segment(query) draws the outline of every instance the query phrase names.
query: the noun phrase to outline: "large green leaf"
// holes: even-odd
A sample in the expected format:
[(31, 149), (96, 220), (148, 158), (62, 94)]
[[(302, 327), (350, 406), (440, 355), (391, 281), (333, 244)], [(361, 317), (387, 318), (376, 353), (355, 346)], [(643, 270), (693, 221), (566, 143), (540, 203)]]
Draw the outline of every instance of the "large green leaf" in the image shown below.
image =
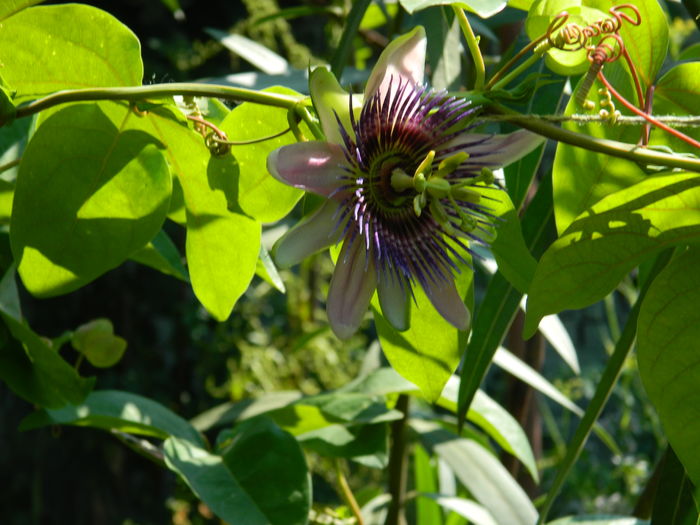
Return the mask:
[(16, 184), (11, 223), (11, 242), (19, 273), (28, 290), (38, 296), (53, 296), (75, 290), (122, 263), (125, 259), (147, 244), (159, 231), (167, 213), (172, 184), (168, 168), (158, 142), (150, 135), (133, 127), (138, 117), (125, 105), (113, 103), (73, 105), (60, 110), (44, 121), (33, 136), (23, 156)]
[(205, 145), (202, 137), (192, 131), (184, 124), (176, 121), (161, 112), (153, 111), (149, 115), (148, 122), (154, 135), (161, 139), (167, 148), (166, 155), (172, 170), (177, 176), (183, 191), (186, 208), (187, 226), (186, 253), (189, 274), (195, 295), (216, 320), (222, 321), (228, 318), (237, 300), (247, 288), (254, 275), (260, 248), (261, 227), (260, 223), (243, 214), (237, 204), (235, 180), (239, 173), (232, 157), (213, 157)]
[[(553, 188), (555, 217), (558, 233), (563, 232), (574, 219), (605, 196), (628, 187), (642, 180), (645, 174), (639, 166), (628, 160), (609, 156), (560, 142), (556, 151), (553, 168)], [(584, 124), (568, 122), (563, 124), (564, 129), (583, 133), (597, 138), (632, 143), (636, 143), (641, 136), (641, 128), (633, 126), (615, 126), (603, 123), (592, 123)], [(605, 67), (606, 77), (628, 100), (635, 100), (628, 74), (617, 63)], [(582, 109), (572, 96), (565, 110), (566, 115), (581, 113)], [(602, 96), (593, 88), (587, 98), (598, 106)]]
[[(639, 12), (641, 22), (639, 26), (635, 26), (625, 20), (622, 21), (619, 32), (628, 53), (642, 83), (642, 91), (645, 92), (647, 88), (655, 82), (658, 73), (667, 55), (669, 39), (669, 29), (666, 14), (657, 0), (635, 0), (634, 5)], [(584, 3), (607, 13), (611, 7), (621, 5), (617, 0), (586, 0)], [(620, 10), (634, 19), (635, 15), (626, 7)], [(637, 102), (636, 98), (630, 98), (629, 101)]]
[(699, 517), (694, 498), (697, 491), (688, 477), (685, 469), (671, 447), (669, 445), (660, 463), (660, 473), (654, 497), (651, 525), (697, 525)]
[(65, 406), (59, 409), (45, 409), (31, 414), (24, 419), (20, 428), (26, 430), (54, 424), (65, 424), (90, 427), (156, 437), (162, 439), (173, 436), (198, 446), (204, 446), (204, 441), (201, 435), (185, 420), (159, 403), (148, 398), (128, 392), (113, 390), (100, 390), (91, 392), (83, 403)]
[(469, 10), (477, 14), (483, 18), (488, 18), (494, 15), (504, 9), (507, 3), (503, 0), (470, 0), (466, 2), (454, 2), (447, 0), (400, 0), (399, 2), (405, 10), (411, 13), (430, 7), (444, 5), (452, 5)]
[[(69, 89), (141, 85), (143, 73), (139, 40), (129, 29), (106, 12), (86, 5), (70, 4), (71, 5), (41, 6), (25, 9), (6, 20), (0, 29), (0, 60), (3, 78), (17, 92), (15, 103), (21, 102), (63, 89)], [(16, 5), (28, 2), (12, 2)]]
[[(256, 503), (272, 525), (302, 525), (307, 523), (311, 500), (311, 486), (309, 474), (301, 448), (294, 437), (282, 430), (267, 418), (256, 418), (235, 426), (231, 442), (222, 452), (223, 461), (239, 482), (241, 486)], [(236, 520), (228, 520), (235, 524)]]
[(42, 2), (44, 0), (4, 0), (0, 5), (0, 21), (4, 20), (14, 15), (24, 9), (31, 6)]
[[(700, 114), (700, 62), (686, 62), (673, 67), (661, 77), (656, 86), (654, 93), (654, 113), (661, 115), (672, 115), (687, 116)], [(664, 131), (652, 127), (652, 143), (668, 144), (676, 151), (686, 151), (695, 153), (694, 149), (686, 143)], [(682, 131), (696, 139), (700, 139), (700, 128), (683, 128)]]
[(417, 419), (410, 422), (412, 429), (418, 433), (421, 440), (427, 448), (447, 462), (457, 477), (477, 500), (485, 507), (498, 523), (512, 525), (531, 525), (536, 522), (538, 514), (527, 495), (501, 464), (497, 458), (474, 440), (462, 438), (442, 428), (435, 423)]
[(588, 306), (608, 294), (629, 271), (661, 249), (680, 243), (691, 242), (700, 238), (700, 191), (700, 175), (682, 173), (677, 174), (652, 176), (630, 188), (609, 196), (578, 217), (550, 247), (541, 259), (529, 292), (525, 331), (525, 335), (532, 335), (542, 317), (548, 314)]
[[(434, 401), (438, 399), (445, 385), (459, 363), (461, 352), (466, 342), (466, 334), (457, 330), (435, 310), (422, 288), (417, 285), (414, 289), (414, 302), (411, 306), (410, 328), (403, 332), (396, 331), (382, 316), (376, 307), (373, 309), (375, 322), (382, 350), (393, 367), (397, 372), (420, 388), (427, 400)], [(463, 297), (472, 297), (473, 275), (471, 269), (464, 267), (456, 279), (458, 289)]]
[(697, 342), (700, 337), (700, 318), (697, 307), (700, 300), (700, 249), (693, 246), (670, 263), (653, 281), (640, 311), (638, 325), (638, 359), (640, 374), (647, 392), (659, 415), (669, 442), (685, 467), (691, 480), (697, 485), (700, 481), (700, 459), (696, 453), (700, 444), (700, 421), (697, 417), (696, 407), (700, 399), (700, 392), (697, 387), (700, 380), (697, 353)]
[(524, 240), (518, 215), (507, 193), (499, 190), (490, 188), (479, 190), (488, 200), (486, 205), (491, 213), (500, 219), (495, 222), (497, 235), (495, 240), (491, 244), (491, 250), (498, 264), (499, 270), (518, 291), (526, 294), (538, 263), (531, 254)]
[(169, 438), (164, 445), (165, 460), (168, 467), (180, 474), (197, 496), (221, 519), (232, 524), (259, 525), (299, 525), (307, 523), (310, 506), (310, 479), (303, 455), (295, 439), (264, 418), (256, 418), (239, 425), (234, 429), (231, 442), (223, 451), (222, 456), (211, 454), (190, 442), (174, 437)]
[[(237, 189), (238, 202), (243, 212), (262, 222), (275, 222), (288, 214), (303, 195), (303, 191), (278, 181), (269, 174), (266, 167), (266, 161), (268, 154), (277, 148), (296, 142), (291, 130), (282, 135), (262, 142), (245, 145), (233, 146), (232, 152), (238, 164)], [(288, 129), (287, 110), (245, 102), (229, 113), (221, 124), (221, 129), (226, 132), (230, 140), (241, 142), (260, 139), (271, 136)], [(291, 89), (276, 87), (264, 91), (298, 96), (299, 94)], [(308, 127), (301, 127), (308, 134)]]
[(14, 268), (10, 268), (5, 274), (0, 282), (0, 316), (4, 322), (0, 327), (0, 377), (15, 394), (36, 405), (51, 408), (59, 408), (68, 403), (80, 404), (88, 394), (94, 383), (94, 379), (81, 378), (73, 367), (63, 360), (55, 349), (51, 347), (47, 340), (34, 333), (23, 320), (21, 316), (18, 292), (16, 286)]

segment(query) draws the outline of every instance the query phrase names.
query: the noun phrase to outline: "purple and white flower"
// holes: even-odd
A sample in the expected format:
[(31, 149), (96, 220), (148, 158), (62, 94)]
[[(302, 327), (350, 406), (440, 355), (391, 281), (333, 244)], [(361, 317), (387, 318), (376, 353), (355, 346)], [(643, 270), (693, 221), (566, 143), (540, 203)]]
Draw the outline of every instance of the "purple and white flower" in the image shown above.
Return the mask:
[(273, 151), (268, 158), (268, 170), (277, 180), (328, 198), (321, 207), (312, 215), (286, 233), (275, 246), (275, 259), (280, 266), (291, 266), (311, 254), (342, 241), (327, 300), (328, 321), (338, 337), (347, 338), (357, 330), (376, 289), (383, 316), (398, 330), (407, 330), (413, 286), (420, 285), (438, 312), (457, 329), (467, 330), (470, 320), (469, 312), (453, 280), (460, 267), (468, 266), (469, 242), (480, 242), (493, 231), (488, 206), (480, 197), (478, 186), (493, 183), (491, 171), (524, 156), (542, 142), (541, 137), (522, 130), (508, 135), (484, 135), (469, 132), (475, 109), (464, 99), (429, 89), (423, 83), (426, 42), (424, 29), (419, 27), (393, 41), (383, 52), (369, 78), (361, 106), (356, 106), (361, 97), (348, 95), (329, 71), (319, 68), (311, 74), (309, 90), (327, 141), (299, 142)]

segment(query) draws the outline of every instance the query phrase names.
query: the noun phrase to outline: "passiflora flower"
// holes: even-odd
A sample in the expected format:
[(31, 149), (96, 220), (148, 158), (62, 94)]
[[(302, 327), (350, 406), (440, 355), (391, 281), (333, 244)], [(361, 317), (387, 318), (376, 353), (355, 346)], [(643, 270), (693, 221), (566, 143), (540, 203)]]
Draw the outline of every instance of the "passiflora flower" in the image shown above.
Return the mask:
[(370, 75), (363, 97), (347, 95), (332, 74), (321, 67), (310, 74), (310, 93), (327, 141), (301, 142), (279, 148), (268, 156), (268, 171), (280, 181), (328, 198), (313, 214), (285, 234), (275, 246), (275, 259), (280, 266), (292, 266), (310, 254), (342, 241), (326, 302), (329, 322), (336, 335), (344, 339), (356, 332), (376, 289), (383, 316), (398, 330), (408, 329), (411, 298), (415, 285), (421, 286), (437, 311), (457, 329), (467, 330), (471, 316), (453, 280), (460, 267), (468, 267), (469, 242), (481, 242), (491, 234), (491, 216), (476, 187), (494, 182), (491, 171), (524, 155), (542, 142), (538, 136), (522, 130), (508, 135), (487, 135), (471, 133), (467, 122), (472, 120), (474, 110), (466, 100), (427, 88), (423, 83), (426, 42), (424, 29), (419, 27), (388, 44)]

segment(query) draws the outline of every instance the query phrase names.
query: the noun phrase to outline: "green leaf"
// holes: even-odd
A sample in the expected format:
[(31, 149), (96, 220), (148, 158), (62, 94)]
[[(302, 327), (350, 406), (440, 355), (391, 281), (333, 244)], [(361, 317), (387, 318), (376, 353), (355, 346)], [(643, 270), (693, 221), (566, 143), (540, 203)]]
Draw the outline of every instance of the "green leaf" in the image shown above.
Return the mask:
[[(466, 333), (458, 331), (437, 312), (420, 286), (415, 286), (413, 290), (415, 301), (411, 306), (410, 328), (404, 332), (397, 332), (379, 313), (376, 302), (373, 308), (375, 323), (382, 349), (388, 360), (397, 372), (420, 388), (426, 399), (431, 402), (438, 399), (445, 385), (459, 363), (461, 352), (466, 341)], [(472, 297), (473, 274), (470, 268), (464, 267), (456, 279), (457, 287), (463, 297)]]
[[(429, 498), (445, 509), (454, 512), (467, 519), (475, 525), (498, 525), (490, 513), (482, 506), (470, 500), (453, 496), (449, 496), (433, 493), (425, 493), (418, 495), (425, 498)], [(432, 522), (418, 522), (421, 523), (434, 523)]]
[(188, 422), (159, 403), (148, 398), (128, 392), (113, 390), (98, 390), (90, 393), (84, 402), (66, 406), (56, 410), (46, 409), (30, 414), (21, 423), (20, 430), (27, 430), (55, 424), (65, 424), (91, 427), (165, 439), (172, 436), (197, 446), (204, 446), (204, 439)]
[(700, 424), (694, 410), (698, 400), (698, 385), (700, 370), (697, 365), (697, 342), (700, 335), (700, 326), (697, 305), (700, 298), (700, 250), (694, 245), (671, 262), (652, 282), (639, 314), (638, 329), (638, 360), (640, 375), (648, 395), (657, 410), (666, 435), (671, 445), (685, 467), (690, 478), (696, 485), (700, 483), (700, 459), (697, 454), (697, 448), (700, 444)]
[(286, 59), (261, 44), (242, 35), (233, 33), (229, 33), (219, 30), (211, 28), (205, 28), (205, 32), (234, 54), (242, 58), (263, 72), (270, 75), (282, 75), (289, 71), (289, 65)]
[(44, 0), (4, 0), (0, 5), (0, 22), (14, 15), (24, 9), (31, 6), (42, 2)]
[[(645, 177), (644, 171), (636, 164), (628, 160), (602, 154), (559, 142), (556, 151), (553, 168), (553, 188), (555, 217), (558, 232), (562, 234), (575, 218), (606, 196), (642, 181)], [(569, 130), (586, 134), (597, 138), (631, 143), (635, 143), (641, 138), (642, 128), (633, 126), (615, 126), (598, 123), (581, 124), (567, 121), (562, 127)], [(605, 66), (605, 74), (610, 83), (630, 101), (636, 101), (628, 74), (616, 62)], [(576, 98), (571, 97), (565, 111), (566, 116), (584, 111), (577, 103)], [(586, 97), (600, 107), (601, 96), (594, 87)], [(576, 89), (581, 86), (581, 80)]]
[(36, 405), (52, 408), (59, 408), (68, 403), (81, 403), (94, 385), (94, 379), (81, 378), (73, 367), (64, 361), (55, 349), (51, 348), (46, 339), (42, 338), (32, 331), (21, 318), (18, 293), (15, 281), (15, 272), (13, 267), (5, 273), (0, 283), (0, 316), (4, 322), (0, 327), (0, 377), (15, 394)]
[(151, 132), (167, 145), (166, 156), (183, 189), (187, 218), (186, 255), (190, 278), (195, 295), (216, 320), (222, 321), (228, 318), (236, 302), (247, 288), (255, 273), (260, 246), (261, 224), (240, 212), (237, 204), (235, 181), (238, 174), (237, 166), (231, 157), (212, 157), (201, 136), (193, 132), (185, 125), (172, 119), (167, 114), (151, 111), (147, 122), (151, 127)]
[(261, 244), (260, 253), (256, 267), (256, 274), (275, 288), (282, 293), (287, 292), (283, 281), (267, 249)]
[(245, 491), (230, 469), (225, 465), (221, 456), (211, 454), (202, 448), (196, 446), (185, 440), (172, 437), (166, 440), (163, 447), (166, 466), (181, 476), (195, 495), (201, 499), (217, 517), (230, 523), (239, 523), (249, 525), (272, 525), (269, 520), (255, 502)]
[[(239, 173), (236, 179), (238, 202), (243, 212), (259, 221), (267, 223), (277, 221), (289, 213), (303, 194), (303, 191), (280, 182), (273, 178), (267, 170), (266, 161), (268, 154), (279, 147), (294, 143), (296, 137), (289, 131), (282, 135), (265, 141), (246, 145), (234, 146), (232, 152), (238, 164)], [(221, 128), (228, 136), (231, 141), (242, 142), (270, 137), (289, 128), (286, 109), (250, 103), (243, 103), (230, 112), (221, 124)], [(275, 87), (263, 91), (274, 93), (293, 95), (300, 95), (291, 89)], [(308, 128), (302, 124), (301, 129), (308, 135)]]
[(150, 243), (133, 254), (130, 258), (135, 261), (186, 282), (189, 282), (187, 271), (181, 260), (181, 256), (176, 246), (164, 230), (160, 230)]
[(531, 254), (525, 243), (520, 225), (520, 219), (507, 193), (493, 188), (480, 188), (480, 193), (487, 199), (484, 203), (491, 213), (500, 219), (495, 221), (496, 227), (496, 238), (491, 244), (491, 250), (498, 264), (499, 271), (509, 280), (518, 291), (526, 294), (538, 263)]
[[(413, 448), (415, 489), (419, 494), (419, 496), (424, 496), (438, 492), (436, 469), (431, 463), (431, 458), (423, 447), (417, 442)], [(443, 525), (443, 520), (442, 513), (439, 507), (438, 503), (427, 498), (420, 497), (416, 499), (416, 522), (420, 524), (426, 524)]]
[(101, 318), (82, 325), (76, 329), (72, 336), (71, 341), (72, 346), (78, 351), (82, 353), (93, 366), (101, 368), (107, 368), (113, 366), (122, 358), (127, 346), (127, 342), (122, 338), (114, 335), (112, 322), (109, 319)]
[[(556, 16), (565, 11), (570, 15), (566, 23), (574, 23), (583, 27), (594, 21), (605, 18), (605, 14), (599, 10), (589, 7), (587, 2), (580, 0), (536, 0), (531, 5), (526, 22), (526, 30), (530, 39), (534, 40), (545, 34), (552, 21)], [(553, 48), (547, 52), (545, 60), (547, 67), (556, 73), (565, 76), (580, 74), (588, 69), (587, 51), (583, 49), (575, 51), (566, 51)]]
[(387, 466), (388, 462), (386, 425), (381, 424), (369, 425), (362, 425), (349, 428), (343, 425), (335, 424), (327, 426), (298, 435), (297, 439), (305, 449), (312, 450), (323, 456), (348, 458), (371, 468), (383, 469)]
[(632, 187), (609, 196), (578, 217), (550, 247), (540, 260), (529, 294), (525, 330), (526, 337), (533, 334), (541, 318), (548, 314), (588, 306), (608, 294), (626, 274), (644, 260), (665, 247), (700, 239), (700, 219), (694, 211), (700, 206), (700, 175), (683, 173), (678, 174), (652, 176)]
[(578, 515), (574, 516), (561, 518), (554, 521), (548, 522), (548, 525), (649, 525), (649, 521), (627, 516), (601, 515)]
[(398, 0), (402, 7), (410, 14), (425, 9), (429, 7), (445, 5), (451, 5), (463, 8), (475, 13), (482, 18), (489, 18), (498, 13), (505, 8), (506, 2), (502, 0), (470, 0), (467, 2), (455, 2), (447, 0)]
[[(311, 483), (304, 456), (296, 439), (276, 426), (271, 420), (262, 417), (250, 420), (234, 427), (231, 444), (221, 453), (224, 463), (237, 479), (243, 489), (256, 504), (272, 525), (305, 525), (307, 521), (311, 503)], [(233, 524), (240, 521), (220, 516)]]
[[(494, 355), (502, 341), (516, 314), (523, 296), (505, 278), (502, 273), (498, 272), (490, 279), (486, 292), (479, 305), (475, 318), (474, 327), (461, 368), (460, 381), (458, 418), (460, 422), (464, 419), (470, 404), (488, 370)], [(523, 233), (528, 249), (537, 256), (544, 251), (544, 246), (548, 244), (553, 227), (551, 177), (547, 176), (540, 181), (537, 192), (525, 213), (521, 224)]]
[[(654, 113), (662, 115), (670, 115), (687, 116), (700, 114), (700, 62), (681, 63), (674, 67), (661, 77), (656, 86), (654, 93)], [(690, 145), (662, 130), (652, 127), (651, 143), (668, 145), (677, 151), (697, 152)], [(700, 129), (694, 127), (682, 129), (683, 133), (700, 140)]]
[(662, 460), (661, 472), (654, 497), (651, 525), (697, 525), (699, 516), (694, 501), (693, 493), (696, 492), (683, 466), (671, 447), (668, 446)]
[(223, 451), (222, 456), (214, 455), (191, 443), (175, 437), (169, 438), (164, 445), (165, 461), (169, 468), (181, 475), (196, 495), (221, 519), (231, 524), (262, 525), (299, 525), (307, 523), (310, 506), (310, 479), (303, 455), (295, 439), (264, 418), (256, 418), (234, 428), (231, 444)]
[[(513, 455), (520, 460), (535, 481), (539, 479), (538, 472), (533, 452), (527, 437), (523, 429), (516, 419), (503, 407), (481, 390), (478, 390), (467, 414), (467, 419), (480, 427), (500, 446), (507, 452)], [(457, 412), (458, 386), (457, 376), (453, 376), (448, 383), (438, 404), (453, 412)]]
[(159, 144), (153, 137), (131, 126), (138, 117), (126, 106), (112, 103), (70, 105), (52, 115), (37, 129), (25, 151), (17, 179), (11, 222), (11, 241), (20, 276), (28, 290), (37, 296), (48, 297), (73, 291), (122, 263), (125, 259), (148, 243), (160, 229), (167, 213), (171, 187), (171, 178)]
[(411, 428), (418, 433), (422, 443), (431, 451), (446, 461), (462, 484), (468, 489), (475, 499), (485, 507), (498, 523), (513, 525), (531, 525), (537, 521), (538, 514), (527, 495), (501, 464), (497, 458), (474, 440), (462, 438), (442, 428), (436, 423), (415, 419), (410, 421)]
[[(667, 56), (669, 40), (669, 26), (666, 14), (657, 0), (635, 0), (634, 5), (640, 13), (641, 24), (637, 27), (626, 21), (621, 24), (619, 33), (623, 41), (642, 83), (642, 91), (646, 92), (647, 88), (655, 82), (658, 73)], [(616, 0), (586, 0), (585, 3), (606, 13), (606, 18), (611, 18), (607, 11), (612, 7), (621, 4)], [(634, 19), (635, 15), (628, 9), (621, 10)], [(630, 101), (636, 102), (636, 98), (629, 98)]]
[(143, 73), (139, 40), (129, 29), (105, 11), (85, 5), (71, 4), (52, 6), (41, 6), (23, 10), (5, 21), (0, 32), (0, 61), (3, 65), (2, 73), (4, 78), (17, 92), (15, 104), (63, 89), (69, 89), (141, 85)]

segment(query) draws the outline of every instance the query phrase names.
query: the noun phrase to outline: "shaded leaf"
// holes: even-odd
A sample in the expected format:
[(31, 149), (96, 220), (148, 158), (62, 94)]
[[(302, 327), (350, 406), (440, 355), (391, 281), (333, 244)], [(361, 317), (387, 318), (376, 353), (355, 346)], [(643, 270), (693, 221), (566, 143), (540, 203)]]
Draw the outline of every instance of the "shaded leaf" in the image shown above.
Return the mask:
[[(311, 486), (309, 474), (302, 451), (295, 438), (282, 430), (267, 418), (255, 418), (236, 426), (233, 431), (231, 443), (222, 452), (223, 461), (242, 488), (266, 517), (271, 525), (306, 525), (311, 504)], [(242, 519), (235, 520), (230, 517), (219, 516), (232, 523), (249, 523)]]
[(700, 425), (695, 408), (700, 395), (697, 387), (700, 376), (697, 355), (697, 342), (700, 337), (700, 326), (697, 305), (700, 300), (700, 250), (694, 246), (672, 261), (652, 282), (639, 314), (638, 329), (638, 361), (640, 374), (646, 390), (658, 413), (666, 435), (675, 452), (685, 467), (691, 480), (696, 484), (700, 483), (700, 459), (696, 453), (699, 445)]
[(78, 351), (82, 353), (93, 366), (101, 368), (105, 368), (113, 366), (122, 358), (127, 346), (127, 342), (122, 338), (114, 335), (112, 322), (108, 319), (101, 318), (79, 326), (71, 337), (71, 344)]
[(94, 379), (81, 378), (73, 367), (63, 360), (54, 348), (50, 347), (49, 343), (31, 330), (23, 321), (21, 317), (14, 267), (9, 269), (0, 282), (0, 316), (4, 322), (0, 327), (0, 377), (14, 393), (31, 403), (40, 406), (58, 409), (68, 403), (81, 403), (93, 387)]
[(130, 257), (133, 260), (157, 270), (166, 275), (169, 275), (186, 282), (190, 282), (187, 271), (181, 260), (181, 256), (176, 246), (164, 230), (160, 230), (152, 240), (147, 245), (136, 252)]

